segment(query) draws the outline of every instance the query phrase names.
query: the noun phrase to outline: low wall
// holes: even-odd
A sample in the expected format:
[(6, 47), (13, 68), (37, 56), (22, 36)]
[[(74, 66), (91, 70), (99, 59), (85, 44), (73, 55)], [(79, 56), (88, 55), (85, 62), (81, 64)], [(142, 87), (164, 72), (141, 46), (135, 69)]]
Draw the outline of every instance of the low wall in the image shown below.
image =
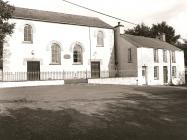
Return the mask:
[(96, 79), (88, 79), (88, 83), (91, 84), (108, 84), (123, 85), (137, 85), (138, 84), (137, 77), (126, 77), (124, 78), (110, 78)]
[(0, 88), (4, 88), (17, 87), (22, 87), (37, 86), (43, 86), (58, 85), (64, 85), (64, 80), (55, 80), (53, 81), (32, 81), (18, 82), (0, 82)]

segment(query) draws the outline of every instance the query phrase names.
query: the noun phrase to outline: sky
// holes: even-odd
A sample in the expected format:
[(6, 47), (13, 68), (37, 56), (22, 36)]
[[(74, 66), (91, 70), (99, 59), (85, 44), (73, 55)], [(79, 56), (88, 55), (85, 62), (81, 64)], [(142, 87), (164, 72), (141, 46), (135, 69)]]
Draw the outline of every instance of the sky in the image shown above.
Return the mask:
[[(138, 24), (144, 23), (147, 25), (151, 26), (152, 24), (156, 24), (165, 21), (176, 30), (176, 34), (180, 34), (183, 38), (187, 39), (187, 0), (67, 0), (69, 1), (101, 12)], [(36, 0), (38, 1), (30, 0), (4, 0), (9, 2), (9, 3), (15, 5), (13, 6), (35, 9), (51, 11), (60, 12), (71, 14), (75, 14), (87, 16), (91, 16), (98, 17), (113, 26), (117, 25), (118, 20), (112, 19), (89, 11), (72, 5), (65, 2), (61, 0)], [(132, 28), (135, 26), (124, 22), (120, 22), (125, 26), (125, 29)]]

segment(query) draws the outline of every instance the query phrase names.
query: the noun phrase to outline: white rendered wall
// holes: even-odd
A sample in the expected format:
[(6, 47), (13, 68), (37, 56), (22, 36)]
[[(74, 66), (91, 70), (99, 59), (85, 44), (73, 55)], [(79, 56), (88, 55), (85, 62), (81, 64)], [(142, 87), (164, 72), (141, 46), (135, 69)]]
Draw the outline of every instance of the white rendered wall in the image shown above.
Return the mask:
[[(91, 45), (91, 61), (100, 61), (101, 67), (101, 71), (108, 71), (112, 66), (113, 68), (114, 62), (113, 54), (114, 48), (114, 31), (112, 30), (97, 28), (92, 28), (90, 29)], [(104, 34), (104, 47), (97, 47), (97, 35), (98, 31), (102, 31)], [(88, 60), (89, 65), (90, 64), (90, 60)]]
[(183, 84), (185, 83), (185, 71), (184, 56), (184, 52), (182, 51), (177, 51), (176, 54), (176, 63), (173, 63), (172, 66), (176, 66), (177, 74), (176, 78), (172, 78), (173, 85), (174, 84), (176, 85)]
[(5, 88), (20, 87), (25, 87), (40, 86), (47, 86), (60, 85), (64, 85), (64, 80), (55, 80), (53, 81), (32, 81), (18, 82), (0, 82), (0, 88)]
[(121, 78), (109, 78), (95, 79), (88, 79), (88, 83), (91, 84), (105, 84), (120, 85), (137, 85), (138, 84), (137, 79), (136, 77), (125, 77)]
[[(14, 32), (11, 37), (6, 38), (7, 42), (4, 46), (5, 50), (4, 58), (4, 72), (27, 72), (27, 61), (40, 61), (40, 71), (43, 72), (53, 71), (57, 72), (66, 71), (90, 71), (90, 61), (101, 61), (101, 71), (109, 70), (111, 55), (114, 45), (114, 34), (112, 29), (95, 28), (82, 26), (71, 25), (52, 23), (36, 21), (15, 19), (12, 19), (11, 22), (16, 24)], [(60, 45), (61, 49), (61, 65), (51, 65), (51, 47), (52, 43), (56, 43)], [(73, 64), (73, 48), (77, 41), (79, 42), (83, 48), (83, 65), (77, 65)], [(23, 43), (24, 25), (26, 24), (30, 24), (33, 29), (33, 44)], [(104, 47), (96, 47), (97, 39), (97, 31), (104, 31)], [(72, 57), (69, 59), (65, 59), (63, 56), (67, 54)], [(31, 54), (34, 52), (34, 55)]]
[[(146, 66), (147, 68), (147, 84), (150, 85), (162, 85), (164, 84), (163, 71), (163, 66), (167, 66), (168, 70), (168, 85), (171, 79), (170, 67), (175, 66), (176, 66), (177, 69), (176, 78), (173, 78), (172, 76), (172, 82), (177, 85), (180, 84), (184, 84), (185, 80), (184, 69), (184, 55), (183, 51), (175, 51), (176, 59), (176, 63), (171, 63), (170, 65), (170, 52), (171, 51), (167, 50), (167, 63), (163, 62), (163, 49), (158, 49), (159, 62), (157, 63), (154, 62), (154, 58), (153, 49), (151, 48), (145, 48), (141, 47), (143, 48), (138, 48), (137, 54), (138, 58), (137, 60), (138, 62), (138, 84), (141, 85), (142, 85), (143, 81), (142, 76), (142, 66)], [(157, 80), (154, 79), (154, 66), (159, 66), (159, 79)]]

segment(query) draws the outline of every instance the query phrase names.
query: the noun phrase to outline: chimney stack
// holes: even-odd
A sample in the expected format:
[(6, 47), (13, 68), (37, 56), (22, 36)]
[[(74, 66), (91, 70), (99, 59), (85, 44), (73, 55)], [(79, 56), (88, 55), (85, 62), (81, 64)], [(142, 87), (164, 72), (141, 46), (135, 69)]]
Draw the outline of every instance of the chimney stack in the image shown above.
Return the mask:
[(118, 63), (119, 59), (119, 54), (120, 52), (119, 51), (121, 43), (121, 34), (124, 34), (125, 29), (124, 31), (124, 26), (120, 24), (122, 23), (118, 22), (117, 26), (114, 27), (114, 51), (115, 63), (116, 69), (119, 69)]
[(123, 24), (122, 26), (120, 22), (118, 22), (118, 24), (119, 25), (115, 26), (119, 28), (119, 32), (120, 34), (124, 34), (125, 33), (125, 29)]
[(161, 36), (162, 41), (166, 42), (166, 37), (165, 33), (162, 33)]
[(157, 39), (158, 39), (162, 41), (166, 42), (166, 37), (165, 33), (159, 33), (158, 37), (157, 35), (156, 38)]

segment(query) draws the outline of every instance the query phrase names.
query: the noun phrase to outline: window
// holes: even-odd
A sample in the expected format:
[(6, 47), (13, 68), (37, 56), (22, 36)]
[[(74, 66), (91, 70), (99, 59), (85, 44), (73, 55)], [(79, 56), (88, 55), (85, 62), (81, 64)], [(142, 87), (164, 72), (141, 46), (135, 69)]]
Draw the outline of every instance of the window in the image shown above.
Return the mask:
[(167, 50), (163, 50), (163, 62), (167, 63)]
[(52, 52), (52, 64), (60, 64), (61, 62), (61, 49), (59, 45), (55, 43), (51, 45), (53, 46), (51, 48)]
[(73, 60), (74, 64), (82, 64), (82, 47), (81, 46), (77, 44), (74, 48), (73, 53)]
[(158, 49), (154, 49), (154, 62), (157, 62), (155, 63), (159, 62), (158, 55)]
[(172, 51), (172, 63), (176, 63), (175, 51)]
[(130, 48), (128, 48), (128, 63), (132, 63), (132, 49)]
[(157, 80), (159, 79), (159, 67), (158, 66), (154, 66), (154, 79)]
[(103, 47), (104, 45), (104, 35), (102, 31), (99, 31), (97, 35), (97, 46), (99, 47)]
[(176, 66), (172, 66), (172, 76), (175, 77), (176, 77)]
[(27, 42), (32, 42), (33, 40), (33, 35), (32, 26), (27, 24), (26, 26), (25, 24), (24, 31), (24, 41)]

